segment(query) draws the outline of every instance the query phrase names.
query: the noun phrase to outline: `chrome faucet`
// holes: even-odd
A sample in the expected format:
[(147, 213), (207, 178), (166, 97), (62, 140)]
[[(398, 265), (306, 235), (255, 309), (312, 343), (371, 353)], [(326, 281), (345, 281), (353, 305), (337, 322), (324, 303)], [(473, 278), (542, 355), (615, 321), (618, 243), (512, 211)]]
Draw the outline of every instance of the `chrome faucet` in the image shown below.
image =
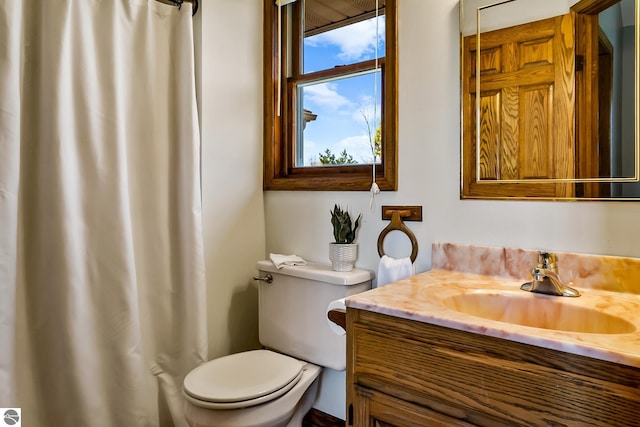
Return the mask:
[(531, 269), (531, 273), (533, 277), (533, 281), (525, 283), (521, 286), (522, 290), (538, 293), (559, 296), (576, 297), (580, 296), (580, 292), (564, 284), (558, 274), (557, 263), (557, 255), (539, 250), (538, 255), (538, 261), (537, 266)]

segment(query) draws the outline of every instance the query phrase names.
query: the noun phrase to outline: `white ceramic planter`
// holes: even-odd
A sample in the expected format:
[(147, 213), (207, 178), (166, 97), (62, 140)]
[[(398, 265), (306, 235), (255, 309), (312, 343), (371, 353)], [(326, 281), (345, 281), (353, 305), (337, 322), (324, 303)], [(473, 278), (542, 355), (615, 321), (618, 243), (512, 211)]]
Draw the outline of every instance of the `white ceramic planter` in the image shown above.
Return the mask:
[(355, 262), (357, 258), (357, 244), (355, 243), (348, 244), (344, 243), (329, 243), (329, 258), (331, 262), (333, 271), (337, 271), (346, 272), (351, 271), (354, 267)]

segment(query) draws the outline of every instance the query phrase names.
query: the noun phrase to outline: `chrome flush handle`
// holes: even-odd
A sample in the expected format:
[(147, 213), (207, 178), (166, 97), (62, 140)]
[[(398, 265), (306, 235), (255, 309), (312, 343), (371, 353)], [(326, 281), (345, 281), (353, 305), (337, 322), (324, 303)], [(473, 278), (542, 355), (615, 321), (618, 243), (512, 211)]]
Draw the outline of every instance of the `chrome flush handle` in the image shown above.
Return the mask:
[(262, 276), (254, 276), (253, 279), (258, 281), (262, 281), (268, 283), (272, 283), (273, 279), (272, 275), (268, 273), (266, 275)]

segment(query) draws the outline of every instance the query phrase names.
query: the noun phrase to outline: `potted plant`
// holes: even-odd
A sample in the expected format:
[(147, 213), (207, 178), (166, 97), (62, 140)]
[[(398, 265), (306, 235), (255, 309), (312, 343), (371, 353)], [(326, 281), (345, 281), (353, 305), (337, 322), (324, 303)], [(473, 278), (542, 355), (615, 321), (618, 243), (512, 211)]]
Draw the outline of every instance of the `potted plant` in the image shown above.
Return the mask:
[(334, 241), (329, 246), (329, 257), (334, 271), (352, 271), (357, 257), (357, 244), (355, 242), (356, 236), (356, 232), (359, 226), (361, 214), (356, 218), (355, 223), (352, 223), (351, 217), (348, 211), (342, 209), (339, 205), (335, 204), (331, 214), (331, 222), (333, 227)]

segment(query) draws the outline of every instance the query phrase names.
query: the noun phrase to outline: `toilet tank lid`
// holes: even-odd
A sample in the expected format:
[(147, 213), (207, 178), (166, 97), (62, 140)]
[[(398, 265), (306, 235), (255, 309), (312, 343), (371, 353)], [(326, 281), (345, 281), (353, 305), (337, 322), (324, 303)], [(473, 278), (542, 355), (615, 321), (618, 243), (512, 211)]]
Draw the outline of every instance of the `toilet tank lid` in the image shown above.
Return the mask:
[(280, 274), (324, 282), (337, 285), (348, 286), (360, 284), (374, 279), (374, 274), (371, 270), (355, 269), (349, 272), (341, 272), (333, 271), (329, 265), (311, 262), (301, 266), (284, 266), (278, 270), (270, 260), (258, 261), (256, 268), (260, 271), (276, 274)]

